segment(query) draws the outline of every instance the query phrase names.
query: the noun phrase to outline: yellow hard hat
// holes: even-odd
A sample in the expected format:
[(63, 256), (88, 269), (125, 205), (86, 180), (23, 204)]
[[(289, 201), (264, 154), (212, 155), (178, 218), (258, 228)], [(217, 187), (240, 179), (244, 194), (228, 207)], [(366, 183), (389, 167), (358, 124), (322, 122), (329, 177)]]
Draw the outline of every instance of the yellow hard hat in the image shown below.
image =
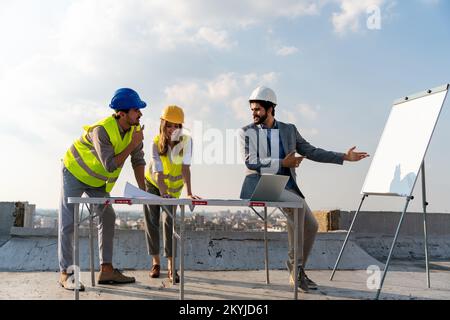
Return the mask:
[(161, 117), (161, 119), (177, 124), (180, 124), (184, 123), (184, 114), (183, 109), (175, 105), (168, 105), (163, 111)]

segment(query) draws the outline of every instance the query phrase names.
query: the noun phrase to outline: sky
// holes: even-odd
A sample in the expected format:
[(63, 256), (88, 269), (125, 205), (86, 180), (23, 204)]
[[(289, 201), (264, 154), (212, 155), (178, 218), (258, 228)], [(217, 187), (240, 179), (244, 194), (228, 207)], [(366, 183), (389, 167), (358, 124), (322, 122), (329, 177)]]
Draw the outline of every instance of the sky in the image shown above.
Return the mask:
[[(150, 142), (157, 131), (161, 110), (168, 104), (179, 104), (187, 115), (185, 126), (193, 132), (195, 161), (192, 166), (193, 193), (205, 198), (230, 199), (239, 197), (245, 167), (226, 146), (234, 142), (227, 134), (253, 121), (247, 99), (257, 85), (270, 86), (277, 93), (276, 119), (295, 124), (303, 137), (315, 146), (344, 153), (352, 146), (373, 156), (395, 99), (450, 82), (450, 3), (442, 0), (332, 0), (229, 1), (61, 0), (23, 1), (0, 0), (0, 138), (2, 149), (0, 160), (1, 175), (0, 201), (26, 201), (36, 204), (38, 209), (58, 208), (61, 179), (61, 159), (73, 141), (81, 135), (83, 127), (111, 114), (108, 106), (115, 89), (122, 87), (132, 87), (148, 105), (141, 120), (145, 127), (145, 158), (150, 156)], [(355, 163), (346, 162), (343, 166), (304, 161), (297, 170), (299, 186), (312, 210), (332, 209), (355, 210), (361, 198), (360, 192), (372, 158)], [(430, 212), (450, 212), (450, 173), (449, 166), (450, 111), (448, 101), (442, 112), (426, 156), (427, 194)], [(374, 196), (368, 199), (363, 209), (397, 211), (403, 209), (404, 199)], [(111, 195), (120, 196), (127, 181), (135, 183), (129, 159)], [(412, 211), (421, 211), (420, 183), (413, 194), (418, 195), (410, 207)]]

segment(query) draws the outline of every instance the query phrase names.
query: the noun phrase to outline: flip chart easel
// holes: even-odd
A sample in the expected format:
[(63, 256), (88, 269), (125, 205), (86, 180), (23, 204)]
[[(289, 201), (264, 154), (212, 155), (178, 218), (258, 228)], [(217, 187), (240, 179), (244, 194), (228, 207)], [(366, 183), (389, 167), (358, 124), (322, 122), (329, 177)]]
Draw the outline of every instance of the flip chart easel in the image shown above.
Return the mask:
[(397, 240), (402, 223), (410, 201), (414, 199), (412, 195), (419, 172), (421, 172), (423, 217), (424, 221), (425, 256), (426, 264), (427, 284), (430, 289), (430, 281), (428, 255), (426, 208), (428, 204), (426, 200), (425, 175), (425, 166), (424, 159), (436, 125), (448, 92), (449, 84), (447, 84), (436, 88), (405, 97), (394, 102), (390, 115), (386, 124), (361, 192), (363, 196), (352, 221), (331, 275), (330, 280), (332, 281), (356, 219), (364, 201), (369, 195), (380, 196), (393, 196), (406, 198), (406, 202), (400, 218), (385, 266), (376, 297), (377, 300), (380, 295), (393, 251)]

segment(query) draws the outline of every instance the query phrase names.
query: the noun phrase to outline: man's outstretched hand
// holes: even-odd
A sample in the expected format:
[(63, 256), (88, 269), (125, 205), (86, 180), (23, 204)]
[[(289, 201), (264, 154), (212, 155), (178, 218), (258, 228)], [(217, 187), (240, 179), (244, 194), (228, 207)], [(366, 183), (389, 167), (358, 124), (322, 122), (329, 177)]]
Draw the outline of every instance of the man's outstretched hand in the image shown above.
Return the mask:
[(356, 146), (350, 148), (344, 156), (344, 160), (352, 162), (359, 161), (370, 156), (365, 152), (355, 152)]

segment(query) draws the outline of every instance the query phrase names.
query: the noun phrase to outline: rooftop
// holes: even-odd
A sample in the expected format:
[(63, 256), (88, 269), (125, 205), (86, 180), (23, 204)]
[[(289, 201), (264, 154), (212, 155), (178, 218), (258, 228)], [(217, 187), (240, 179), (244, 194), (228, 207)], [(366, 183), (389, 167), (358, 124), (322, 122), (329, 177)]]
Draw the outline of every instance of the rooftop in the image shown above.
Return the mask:
[[(265, 284), (264, 257), (264, 232), (194, 231), (185, 230), (185, 299), (191, 300), (206, 299), (222, 300), (249, 299), (264, 299), (289, 300), (293, 298), (293, 290), (288, 283), (288, 274), (284, 267), (287, 253), (287, 234), (283, 232), (269, 232), (267, 236), (270, 274), (270, 285)], [(356, 299), (361, 300), (376, 298), (376, 290), (372, 288), (377, 275), (372, 268), (383, 269), (400, 215), (398, 212), (363, 212), (355, 225), (339, 267), (345, 270), (337, 272), (333, 281), (329, 281), (330, 274), (339, 253), (353, 215), (349, 212), (319, 212), (317, 218), (324, 231), (317, 234), (315, 243), (308, 261), (308, 276), (318, 283), (319, 289), (306, 294), (299, 294), (299, 299), (316, 300)], [(58, 287), (57, 228), (29, 228), (25, 218), (22, 226), (17, 226), (13, 214), (14, 203), (0, 203), (0, 249), (0, 299), (73, 300), (75, 294)], [(428, 214), (428, 246), (431, 274), (431, 288), (427, 289), (424, 258), (423, 213), (408, 213), (403, 223), (380, 299), (398, 300), (435, 299), (450, 300), (450, 239), (450, 215), (437, 213)], [(88, 289), (80, 294), (81, 300), (97, 300), (160, 299), (175, 300), (179, 298), (179, 285), (171, 286), (163, 271), (161, 279), (149, 279), (150, 259), (147, 252), (144, 231), (116, 229), (114, 240), (114, 267), (126, 270), (126, 274), (135, 276), (137, 280), (135, 284), (115, 286), (91, 286), (89, 269), (88, 230), (80, 228), (80, 265), (83, 271), (82, 280)], [(94, 239), (95, 270), (98, 270), (98, 248)], [(162, 259), (162, 268), (166, 268), (166, 259)]]
[[(288, 273), (284, 270), (270, 270), (270, 285), (265, 284), (265, 270), (249, 271), (186, 271), (185, 273), (185, 300), (204, 300), (215, 299), (220, 300), (241, 299), (262, 300), (281, 299), (285, 300), (293, 299), (293, 290), (288, 284)], [(450, 300), (450, 261), (431, 262), (430, 266), (431, 270), (431, 289), (427, 288), (423, 261), (397, 261), (392, 264), (387, 276), (380, 299), (398, 300), (437, 299)], [(136, 283), (127, 285), (97, 285), (93, 288), (90, 283), (90, 273), (82, 271), (81, 278), (86, 286), (86, 291), (80, 293), (80, 300), (97, 300), (162, 299), (175, 300), (179, 298), (179, 285), (171, 286), (164, 270), (158, 280), (149, 278), (147, 270), (127, 270), (126, 274), (136, 276)], [(74, 298), (73, 292), (62, 289), (57, 284), (58, 272), (1, 272), (0, 299), (62, 299), (69, 300)], [(307, 270), (308, 276), (319, 284), (318, 290), (307, 293), (299, 293), (299, 300), (371, 299), (375, 298), (376, 290), (367, 288), (368, 275), (366, 270), (348, 271), (338, 271), (333, 281), (329, 281), (330, 270)]]

